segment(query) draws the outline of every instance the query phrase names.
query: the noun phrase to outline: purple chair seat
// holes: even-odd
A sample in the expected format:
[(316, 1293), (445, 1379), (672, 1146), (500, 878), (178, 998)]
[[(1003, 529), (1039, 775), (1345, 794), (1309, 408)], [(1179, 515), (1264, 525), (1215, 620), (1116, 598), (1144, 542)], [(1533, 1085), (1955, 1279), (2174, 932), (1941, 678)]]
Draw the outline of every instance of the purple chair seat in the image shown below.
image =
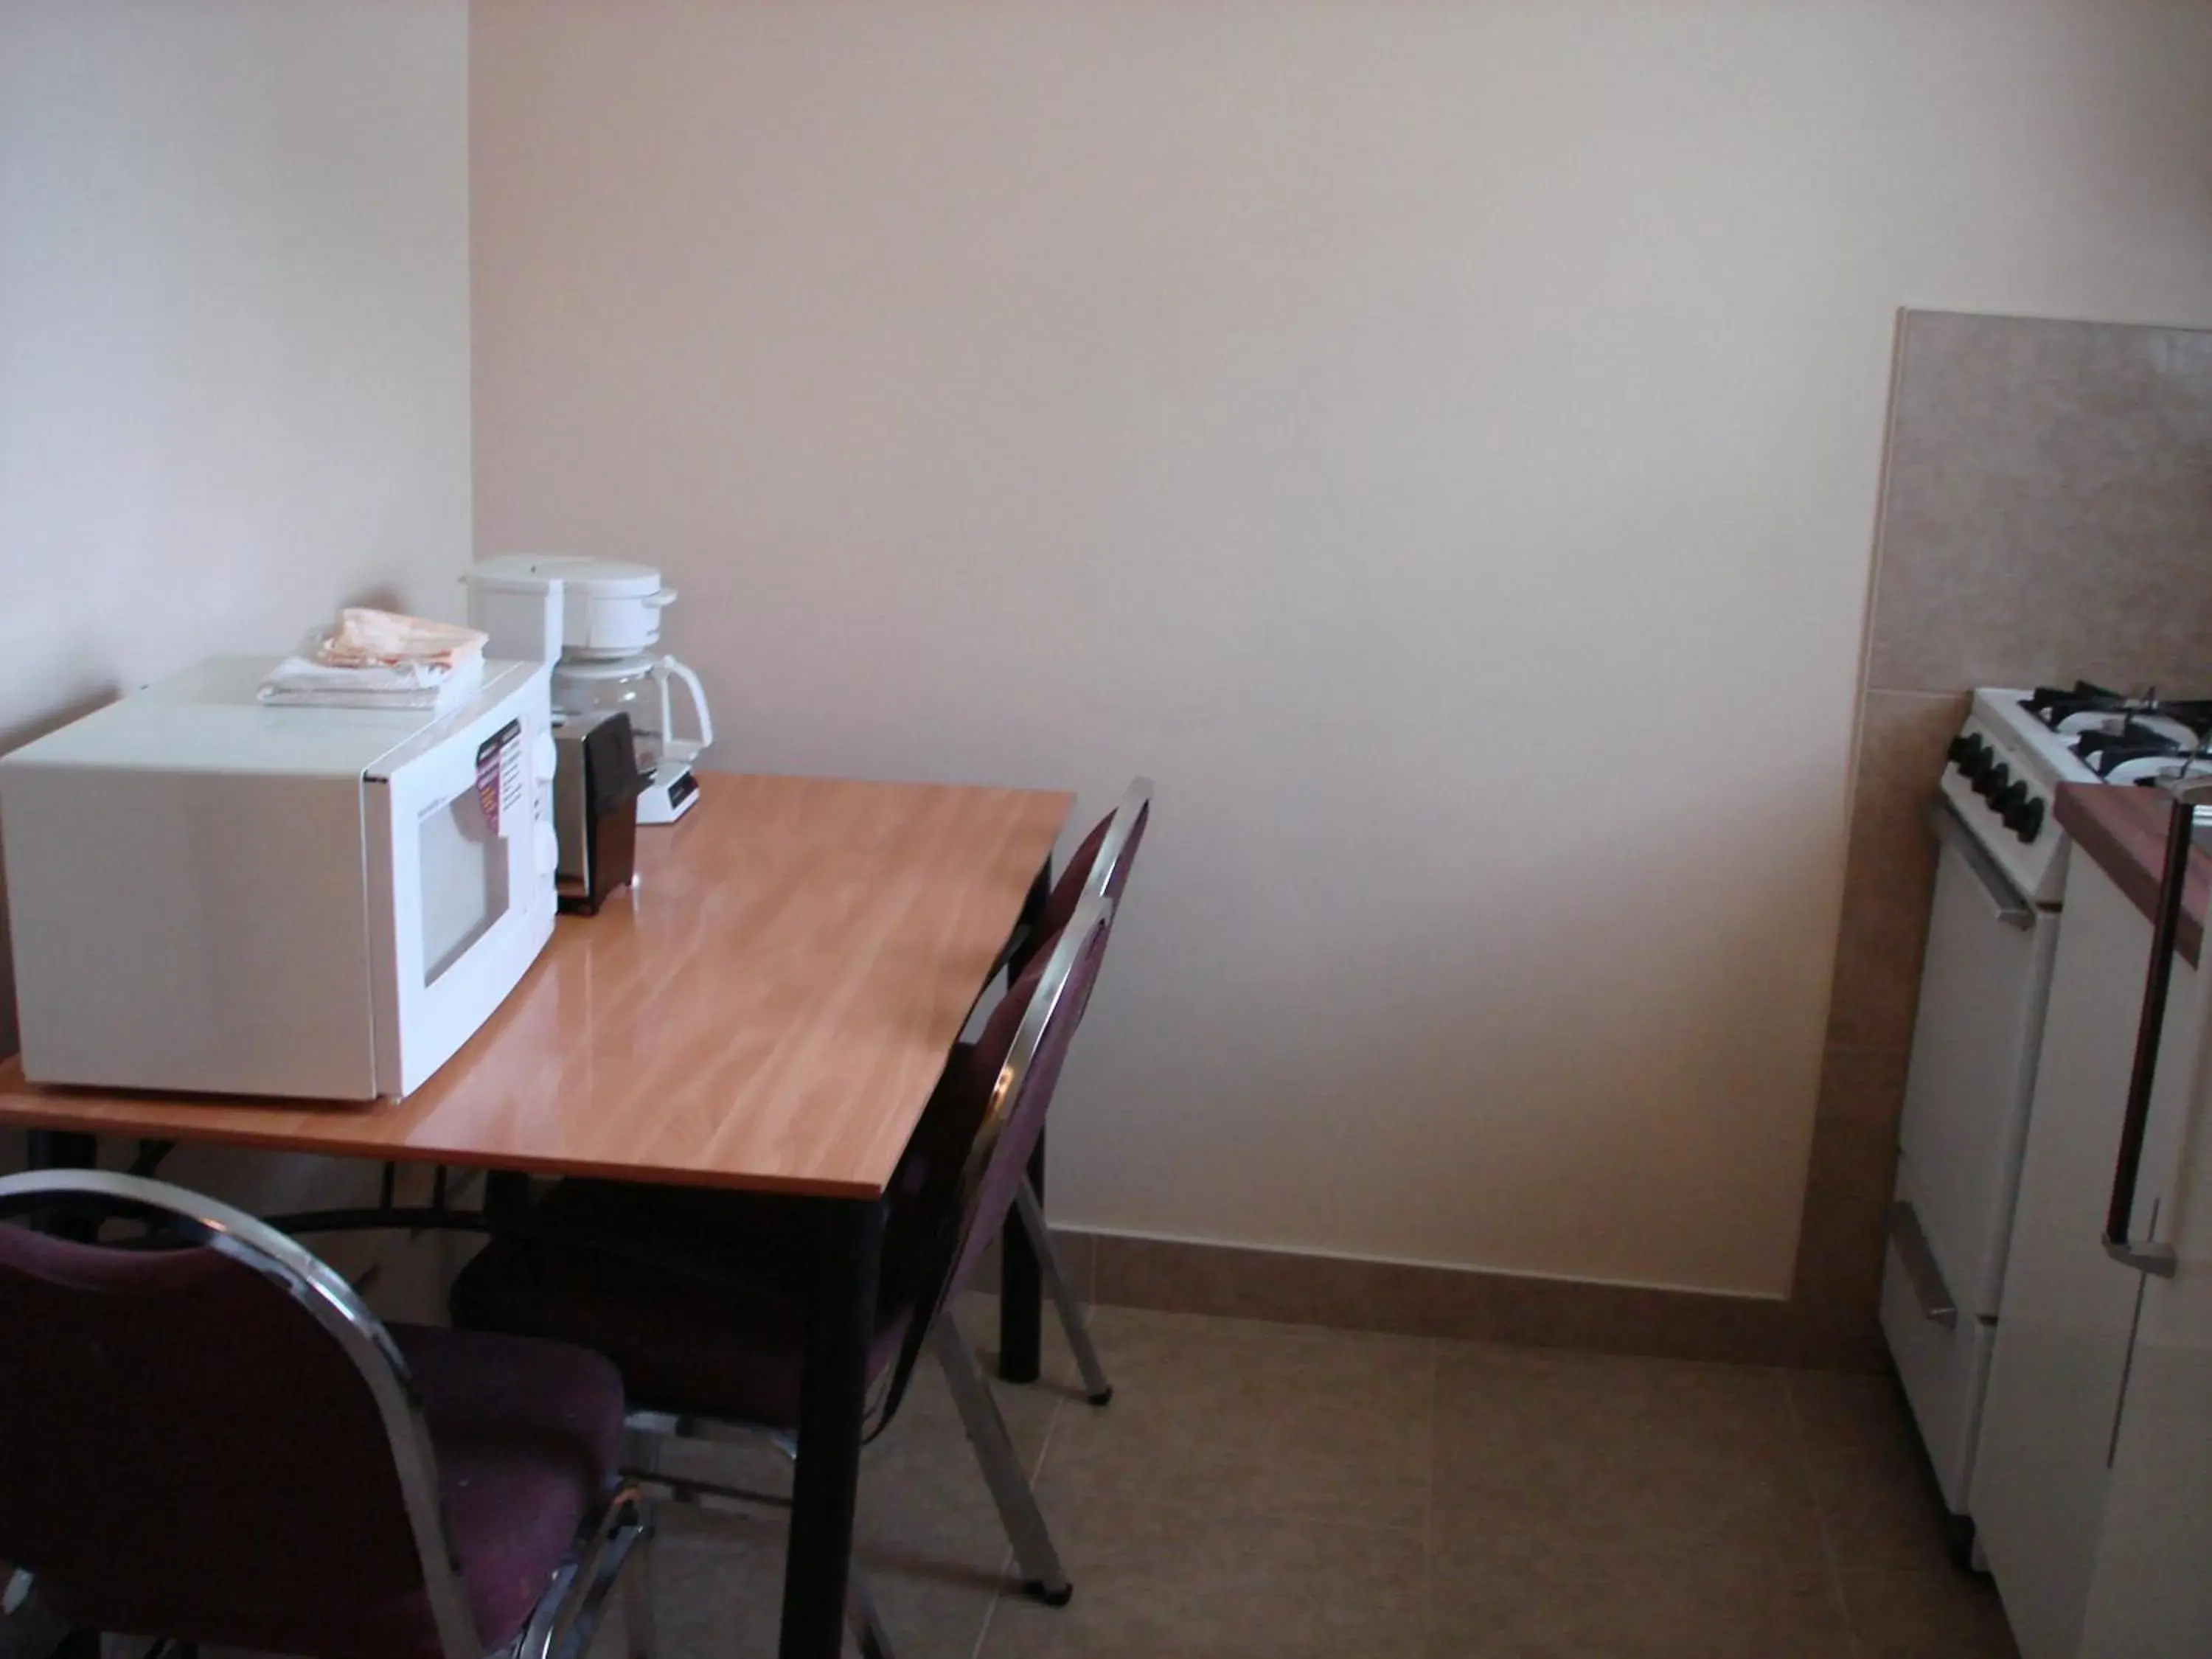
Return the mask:
[[(386, 1327), (407, 1362), (432, 1439), (449, 1527), (460, 1559), (462, 1581), (487, 1651), (502, 1646), (522, 1628), (558, 1567), (568, 1558), (587, 1516), (598, 1513), (621, 1468), (624, 1398), (620, 1372), (602, 1355), (564, 1343), (425, 1327), (392, 1326)], [(434, 1637), (423, 1651), (436, 1652)]]

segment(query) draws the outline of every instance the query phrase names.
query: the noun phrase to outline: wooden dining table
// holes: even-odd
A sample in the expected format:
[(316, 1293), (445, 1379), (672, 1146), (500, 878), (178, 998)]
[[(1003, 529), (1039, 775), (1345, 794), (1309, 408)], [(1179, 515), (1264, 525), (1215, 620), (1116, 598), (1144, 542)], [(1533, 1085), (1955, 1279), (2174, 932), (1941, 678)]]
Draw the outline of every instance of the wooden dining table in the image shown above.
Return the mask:
[[(36, 1130), (47, 1162), (88, 1162), (92, 1135), (214, 1144), (486, 1170), (504, 1177), (584, 1176), (793, 1195), (814, 1201), (805, 1370), (779, 1650), (787, 1659), (829, 1659), (840, 1651), (884, 1200), (890, 1177), (981, 992), (1048, 890), (1051, 853), (1073, 800), (1063, 791), (707, 775), (696, 808), (672, 827), (640, 830), (636, 883), (593, 916), (562, 916), (544, 955), (486, 1025), (426, 1085), (404, 1098), (362, 1103), (177, 1096), (46, 1086), (26, 1081), (17, 1059), (0, 1063), (0, 1121)], [(1034, 1344), (1034, 1281), (1008, 1302), (1018, 1339)]]

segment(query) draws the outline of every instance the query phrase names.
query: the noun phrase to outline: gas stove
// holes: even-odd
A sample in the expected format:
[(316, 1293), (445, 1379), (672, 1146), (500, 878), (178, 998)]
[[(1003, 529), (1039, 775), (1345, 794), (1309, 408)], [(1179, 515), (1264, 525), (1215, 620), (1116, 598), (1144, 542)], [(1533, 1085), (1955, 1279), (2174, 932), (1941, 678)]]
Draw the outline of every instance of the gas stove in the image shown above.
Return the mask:
[(2154, 694), (2142, 698), (2130, 698), (2078, 681), (2070, 691), (2039, 687), (2025, 701), (2025, 708), (2047, 727), (2071, 738), (2071, 749), (2100, 780), (2115, 782), (2142, 782), (2186, 770), (2193, 774), (2210, 763), (2206, 749), (2212, 738), (2212, 701), (2160, 701)]
[(1942, 793), (2023, 894), (2040, 907), (2056, 906), (2063, 891), (2068, 839), (2050, 819), (2053, 796), (2059, 783), (2148, 784), (2181, 771), (2212, 775), (2212, 702), (2159, 702), (2154, 697), (2131, 698), (2079, 681), (2070, 690), (2045, 687), (2031, 690), (1985, 689), (1976, 691), (1968, 719), (1949, 748)]
[(2212, 772), (2203, 755), (2212, 703), (2156, 703), (2079, 683), (2071, 689), (1979, 690), (1950, 750), (1931, 824), (1941, 842), (1903, 1111), (1881, 1324), (1960, 1540), (1969, 1538), (1985, 1391), (2011, 1296), (2008, 1260), (2042, 1042), (2063, 931), (2071, 837), (2054, 818), (2059, 786), (2152, 783), (2181, 768)]

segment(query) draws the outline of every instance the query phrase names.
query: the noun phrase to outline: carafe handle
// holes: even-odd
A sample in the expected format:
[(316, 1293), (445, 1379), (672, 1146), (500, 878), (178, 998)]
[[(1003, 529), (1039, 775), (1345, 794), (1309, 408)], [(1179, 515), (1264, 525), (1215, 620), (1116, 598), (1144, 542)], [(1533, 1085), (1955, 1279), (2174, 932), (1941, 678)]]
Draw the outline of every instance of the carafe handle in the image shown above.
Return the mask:
[(671, 655), (660, 658), (663, 735), (665, 742), (675, 740), (668, 684), (670, 678), (680, 679), (686, 685), (698, 718), (699, 734), (696, 740), (696, 749), (702, 750), (712, 744), (714, 738), (711, 720), (702, 683), (695, 671)]

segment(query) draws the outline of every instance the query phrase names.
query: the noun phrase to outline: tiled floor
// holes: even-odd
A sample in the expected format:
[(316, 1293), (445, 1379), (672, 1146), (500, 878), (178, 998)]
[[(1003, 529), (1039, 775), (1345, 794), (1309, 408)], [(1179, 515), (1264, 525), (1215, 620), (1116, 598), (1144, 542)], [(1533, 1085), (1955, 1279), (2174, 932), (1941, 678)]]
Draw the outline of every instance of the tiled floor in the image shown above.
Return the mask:
[[(1984, 1659), (2015, 1652), (1987, 1581), (1960, 1576), (1945, 1560), (1935, 1508), (1887, 1381), (1389, 1337), (1102, 1308), (1093, 1326), (1118, 1392), (1109, 1408), (1093, 1410), (1069, 1389), (1064, 1353), (1044, 1386), (1000, 1391), (1077, 1587), (1071, 1606), (1049, 1610), (1018, 1595), (994, 1513), (933, 1371), (865, 1465), (862, 1557), (902, 1659), (1146, 1659), (1397, 1656), (1454, 1659)], [(671, 1509), (658, 1564), (661, 1648), (667, 1659), (728, 1659), (773, 1653), (781, 1516)], [(990, 1330), (988, 1307), (964, 1310), (979, 1339)]]

